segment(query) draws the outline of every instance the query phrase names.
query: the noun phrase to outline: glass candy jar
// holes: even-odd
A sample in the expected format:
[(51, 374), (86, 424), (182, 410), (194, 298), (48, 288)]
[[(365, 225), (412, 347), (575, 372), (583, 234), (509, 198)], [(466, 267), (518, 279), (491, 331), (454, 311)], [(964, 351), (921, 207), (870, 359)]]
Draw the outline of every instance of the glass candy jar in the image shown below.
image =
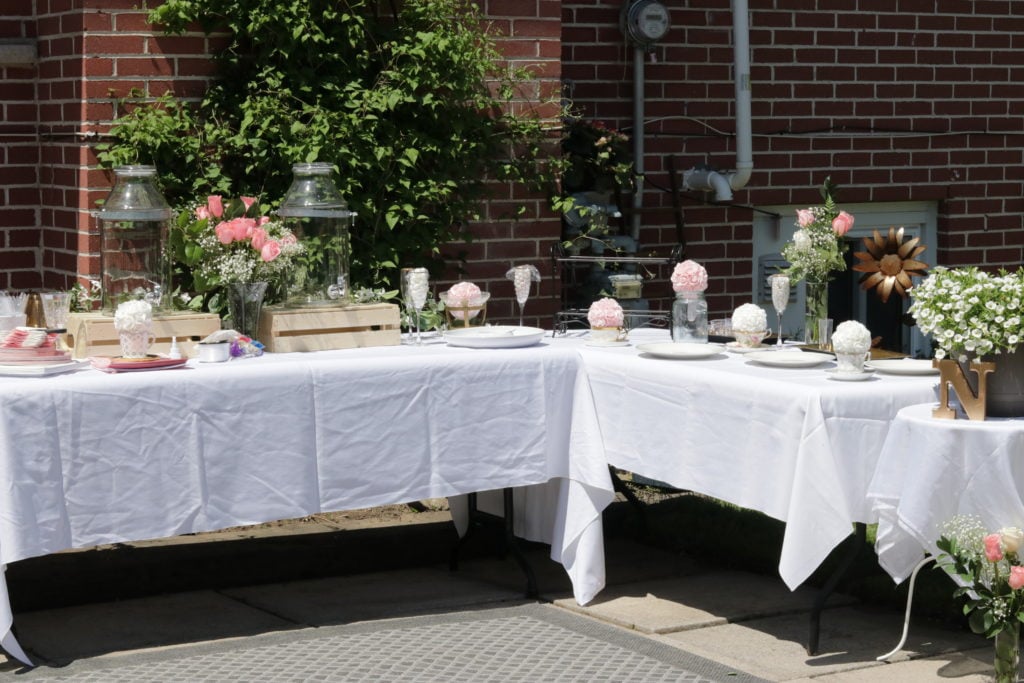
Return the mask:
[(302, 163), (293, 165), (293, 181), (277, 213), (305, 247), (305, 258), (293, 268), (287, 279), (284, 305), (295, 307), (310, 306), (341, 305), (350, 302), (350, 229), (355, 213), (348, 211), (348, 205), (337, 188), (333, 179), (333, 166), (328, 163)]
[(171, 260), (166, 249), (171, 209), (156, 186), (156, 167), (137, 165), (114, 168), (115, 182), (101, 210), (93, 214), (99, 225), (101, 245), (100, 254), (101, 258), (102, 312), (112, 316), (120, 302), (132, 300), (146, 300), (156, 311), (162, 308), (169, 293)]
[(708, 343), (708, 306), (702, 291), (682, 291), (676, 293), (676, 298), (673, 303), (671, 318), (672, 323), (671, 334), (674, 342), (685, 342)]

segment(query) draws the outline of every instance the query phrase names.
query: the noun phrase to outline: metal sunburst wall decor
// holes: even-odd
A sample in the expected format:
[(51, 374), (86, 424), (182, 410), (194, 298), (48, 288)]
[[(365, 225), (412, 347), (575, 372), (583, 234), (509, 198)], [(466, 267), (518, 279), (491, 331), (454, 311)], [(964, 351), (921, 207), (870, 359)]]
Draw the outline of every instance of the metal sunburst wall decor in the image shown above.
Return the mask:
[(927, 248), (919, 243), (919, 237), (913, 237), (904, 241), (904, 228), (890, 227), (886, 238), (876, 229), (871, 237), (864, 237), (863, 241), (867, 251), (852, 254), (860, 261), (852, 266), (852, 270), (864, 273), (859, 280), (860, 286), (866, 291), (874, 289), (883, 303), (887, 302), (894, 289), (904, 299), (912, 286), (911, 276), (924, 276), (929, 265), (915, 258)]

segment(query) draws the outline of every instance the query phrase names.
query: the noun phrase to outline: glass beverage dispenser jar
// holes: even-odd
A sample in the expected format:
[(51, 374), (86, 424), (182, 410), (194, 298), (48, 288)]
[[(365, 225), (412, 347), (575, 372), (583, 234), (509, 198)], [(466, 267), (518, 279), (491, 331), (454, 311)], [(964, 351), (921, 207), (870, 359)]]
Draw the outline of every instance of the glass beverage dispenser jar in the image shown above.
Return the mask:
[(288, 279), (285, 305), (290, 307), (342, 305), (351, 300), (349, 271), (350, 253), (350, 229), (355, 213), (349, 211), (347, 203), (338, 190), (332, 177), (333, 167), (330, 163), (301, 163), (293, 165), (293, 181), (283, 202), (277, 212), (305, 248), (303, 262), (295, 266)]
[(101, 279), (102, 291), (101, 310), (106, 315), (113, 315), (119, 303), (134, 299), (148, 300), (156, 312), (162, 308), (169, 294), (171, 260), (166, 249), (171, 209), (155, 185), (156, 168), (152, 166), (135, 165), (114, 168), (115, 182), (101, 210), (92, 214), (98, 219), (101, 242)]

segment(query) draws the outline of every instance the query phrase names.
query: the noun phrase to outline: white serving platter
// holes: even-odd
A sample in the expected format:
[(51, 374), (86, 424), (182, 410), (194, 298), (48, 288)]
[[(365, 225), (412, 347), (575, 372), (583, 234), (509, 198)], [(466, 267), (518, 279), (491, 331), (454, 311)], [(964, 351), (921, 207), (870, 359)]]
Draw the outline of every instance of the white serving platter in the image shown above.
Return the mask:
[(764, 365), (776, 367), (801, 368), (813, 367), (833, 361), (832, 357), (828, 355), (810, 352), (786, 350), (780, 351), (755, 351), (747, 354), (743, 357), (749, 361)]
[(865, 363), (865, 368), (872, 368), (881, 373), (903, 375), (939, 375), (939, 369), (932, 367), (932, 359), (915, 359), (905, 358), (903, 359), (883, 359), (871, 360)]
[(542, 328), (501, 325), (493, 326), (464, 328), (447, 330), (444, 334), (445, 341), (452, 346), (474, 348), (510, 348), (530, 346), (539, 343), (546, 333)]
[(666, 342), (662, 343), (649, 343), (636, 345), (639, 351), (659, 358), (689, 360), (702, 359), (721, 354), (724, 350), (724, 346), (716, 343), (683, 343)]

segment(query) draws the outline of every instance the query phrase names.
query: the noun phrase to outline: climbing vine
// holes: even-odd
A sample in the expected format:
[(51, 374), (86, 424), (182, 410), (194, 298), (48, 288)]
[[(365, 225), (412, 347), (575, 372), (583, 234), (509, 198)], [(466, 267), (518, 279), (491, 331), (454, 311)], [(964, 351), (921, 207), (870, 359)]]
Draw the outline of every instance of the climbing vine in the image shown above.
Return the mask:
[(284, 196), (291, 179), (292, 163), (324, 160), (335, 164), (337, 185), (358, 215), (353, 234), (353, 281), (368, 286), (392, 284), (396, 268), (430, 259), (436, 270), (443, 266), (442, 245), (472, 239), (466, 221), (476, 217), (493, 181), (512, 181), (552, 194), (560, 162), (548, 154), (552, 135), (535, 111), (523, 111), (523, 93), (537, 90), (535, 77), (524, 69), (509, 68), (495, 48), (495, 35), (477, 7), (466, 0), (403, 0), (399, 5), (356, 0), (168, 0), (149, 16), (170, 35), (192, 30), (227, 34), (225, 47), (215, 56), (217, 74), (200, 100), (189, 102), (169, 95), (152, 101), (137, 96), (121, 102), (112, 142), (102, 147), (98, 157), (106, 167), (127, 163), (156, 163), (166, 196), (176, 206), (214, 192), (228, 196), (257, 195), (271, 208)]

